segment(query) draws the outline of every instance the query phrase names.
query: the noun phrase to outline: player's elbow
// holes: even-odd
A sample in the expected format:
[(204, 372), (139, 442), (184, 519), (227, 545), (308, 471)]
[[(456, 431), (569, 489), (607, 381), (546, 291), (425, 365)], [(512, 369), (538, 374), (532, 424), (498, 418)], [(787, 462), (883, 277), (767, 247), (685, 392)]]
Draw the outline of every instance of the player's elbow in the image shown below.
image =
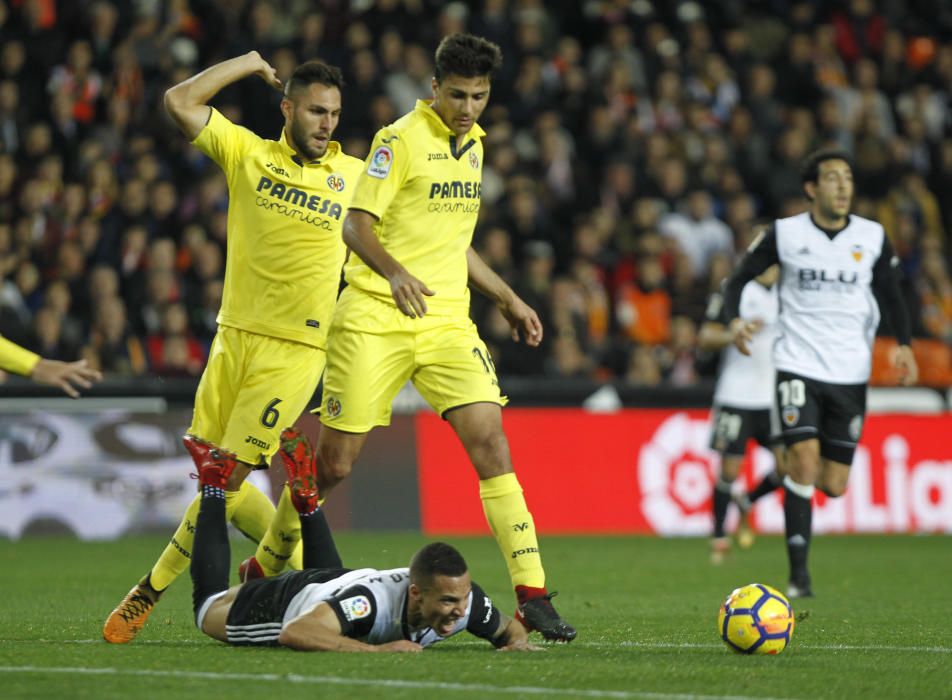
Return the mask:
[(176, 85), (169, 89), (165, 92), (163, 102), (166, 112), (174, 119), (180, 114), (182, 104), (181, 85)]
[[(301, 643), (301, 639), (299, 634), (295, 630), (285, 627), (279, 634), (277, 641), (279, 645), (298, 650), (307, 650), (309, 647)], [(312, 649), (316, 651), (321, 649)]]
[(358, 240), (357, 235), (351, 214), (347, 214), (342, 229), (342, 236), (344, 244), (351, 250), (354, 250)]

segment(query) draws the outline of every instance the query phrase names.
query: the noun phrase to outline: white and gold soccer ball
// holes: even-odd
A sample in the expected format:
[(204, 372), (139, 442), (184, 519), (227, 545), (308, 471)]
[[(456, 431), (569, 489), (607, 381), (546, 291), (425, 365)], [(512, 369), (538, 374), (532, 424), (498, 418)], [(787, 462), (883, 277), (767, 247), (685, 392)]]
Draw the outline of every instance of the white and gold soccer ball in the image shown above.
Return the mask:
[(777, 590), (764, 584), (754, 583), (736, 589), (730, 593), (718, 612), (718, 633), (726, 645), (736, 652), (748, 654), (778, 654), (788, 646), (793, 634), (795, 623), (794, 613), (787, 598)]

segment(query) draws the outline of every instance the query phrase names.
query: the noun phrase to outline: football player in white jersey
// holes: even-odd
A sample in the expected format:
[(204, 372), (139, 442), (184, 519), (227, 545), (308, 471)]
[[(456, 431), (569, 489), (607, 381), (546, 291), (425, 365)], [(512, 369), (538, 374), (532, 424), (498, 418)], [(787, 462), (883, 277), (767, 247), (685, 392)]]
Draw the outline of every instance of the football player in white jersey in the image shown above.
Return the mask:
[(528, 632), (520, 622), (501, 613), (477, 584), (471, 580), (464, 559), (456, 549), (444, 543), (430, 543), (415, 554), (409, 567), (386, 570), (344, 568), (318, 501), (315, 455), (308, 441), (296, 428), (283, 430), (279, 452), (286, 467), (291, 500), (300, 517), (305, 569), (267, 578), (259, 578), (228, 588), (230, 556), (225, 516), (224, 488), (235, 461), (232, 456), (215, 453), (199, 467), (201, 498), (191, 565), (194, 609), (198, 628), (213, 638), (235, 645), (280, 645), (308, 651), (364, 651), (415, 652), (464, 630), (489, 641), (498, 649), (528, 651), (538, 649), (528, 642)]
[[(778, 299), (776, 286), (779, 268), (774, 264), (743, 288), (740, 304), (740, 316), (756, 328), (750, 348), (750, 355), (743, 355), (733, 344), (739, 328), (730, 329), (724, 315), (723, 291), (711, 295), (698, 340), (700, 349), (704, 351), (721, 351), (721, 355), (712, 413), (711, 448), (721, 456), (720, 473), (715, 482), (712, 496), (713, 510), (713, 536), (711, 542), (711, 563), (720, 565), (730, 550), (731, 542), (724, 529), (729, 504), (734, 501), (740, 512), (740, 520), (735, 534), (740, 548), (749, 548), (753, 542), (753, 533), (747, 521), (747, 515), (754, 501), (780, 487), (782, 476), (782, 452), (778, 427), (771, 421), (774, 374), (772, 349), (777, 333)], [(773, 451), (776, 465), (751, 492), (732, 494), (732, 487), (739, 473), (751, 439)]]
[(771, 265), (780, 263), (779, 300), (779, 335), (775, 345), (776, 399), (786, 451), (785, 521), (790, 573), (789, 593), (793, 598), (813, 595), (807, 563), (812, 524), (812, 497), (816, 486), (831, 498), (841, 496), (846, 490), (853, 454), (862, 432), (873, 342), (882, 311), (900, 345), (893, 360), (904, 385), (915, 384), (919, 373), (910, 344), (910, 323), (898, 285), (897, 261), (883, 227), (878, 223), (849, 213), (855, 188), (848, 154), (824, 149), (807, 156), (800, 176), (810, 205), (807, 212), (775, 221), (751, 246), (725, 288), (725, 306), (738, 350), (748, 354), (755, 326), (739, 316), (740, 296), (745, 284)]

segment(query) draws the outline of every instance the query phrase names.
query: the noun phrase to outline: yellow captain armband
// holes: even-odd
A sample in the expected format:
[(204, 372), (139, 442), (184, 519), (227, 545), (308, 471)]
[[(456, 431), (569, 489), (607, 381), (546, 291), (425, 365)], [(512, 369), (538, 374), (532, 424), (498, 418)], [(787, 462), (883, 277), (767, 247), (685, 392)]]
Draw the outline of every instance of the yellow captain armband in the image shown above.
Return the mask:
[(29, 376), (40, 359), (40, 356), (0, 336), (0, 367), (4, 370), (25, 376)]

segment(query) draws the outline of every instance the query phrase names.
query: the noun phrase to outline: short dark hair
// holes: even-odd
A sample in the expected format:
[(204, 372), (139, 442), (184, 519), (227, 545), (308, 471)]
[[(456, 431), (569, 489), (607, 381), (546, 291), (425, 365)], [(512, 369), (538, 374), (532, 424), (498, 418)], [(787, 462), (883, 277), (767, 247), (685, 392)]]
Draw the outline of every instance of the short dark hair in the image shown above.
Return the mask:
[(319, 60), (311, 60), (297, 66), (288, 80), (285, 87), (285, 96), (290, 96), (292, 92), (310, 85), (314, 83), (318, 83), (342, 90), (345, 84), (341, 70), (335, 66), (323, 62)]
[(460, 552), (450, 545), (442, 542), (435, 542), (425, 546), (414, 555), (410, 564), (410, 581), (424, 588), (438, 575), (454, 577), (461, 576), (467, 572), (468, 568)]
[(801, 184), (804, 185), (808, 182), (817, 182), (819, 175), (819, 167), (821, 163), (830, 160), (836, 159), (845, 160), (852, 170), (851, 156), (843, 150), (826, 148), (818, 150), (811, 153), (805, 158), (801, 166)]
[(440, 43), (435, 53), (435, 79), (440, 82), (449, 75), (455, 75), (466, 78), (487, 76), (491, 79), (502, 65), (502, 51), (498, 45), (486, 39), (469, 34), (457, 33), (445, 37)]

